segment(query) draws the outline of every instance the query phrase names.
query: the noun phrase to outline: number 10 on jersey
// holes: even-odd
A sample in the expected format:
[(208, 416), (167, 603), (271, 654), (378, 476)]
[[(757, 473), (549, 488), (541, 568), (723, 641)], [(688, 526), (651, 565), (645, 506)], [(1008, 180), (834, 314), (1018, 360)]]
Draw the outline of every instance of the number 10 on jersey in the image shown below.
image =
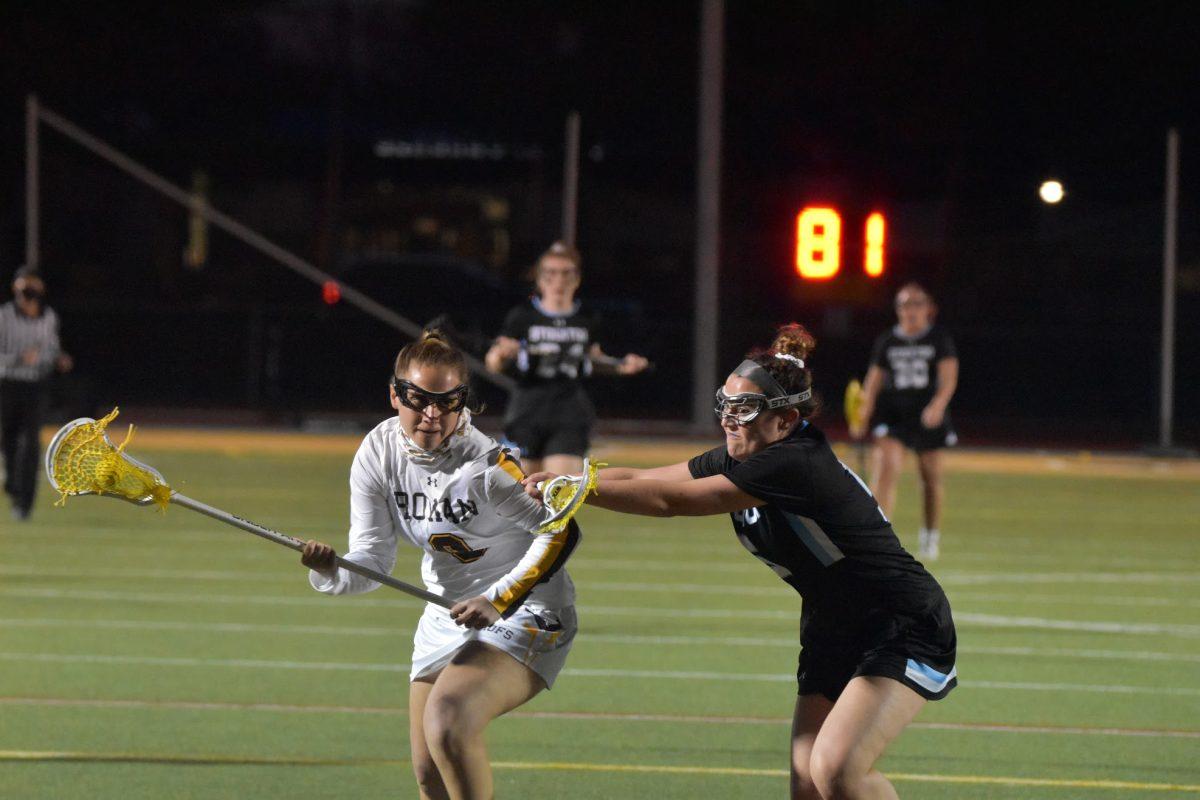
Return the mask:
[[(828, 280), (840, 272), (842, 216), (834, 209), (826, 207), (805, 207), (797, 216), (796, 253), (795, 264), (798, 274), (803, 278), (813, 280)], [(863, 265), (864, 272), (872, 278), (884, 274), (885, 220), (881, 212), (873, 212), (867, 217), (864, 230)]]

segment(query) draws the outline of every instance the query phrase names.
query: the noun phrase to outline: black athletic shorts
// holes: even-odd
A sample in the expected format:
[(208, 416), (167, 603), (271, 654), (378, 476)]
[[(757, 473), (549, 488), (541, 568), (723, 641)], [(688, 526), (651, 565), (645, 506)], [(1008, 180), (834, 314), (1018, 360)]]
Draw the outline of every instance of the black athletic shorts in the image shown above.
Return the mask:
[(519, 448), (521, 458), (542, 459), (551, 455), (570, 455), (582, 458), (587, 455), (590, 443), (591, 426), (587, 424), (556, 425), (558, 426), (518, 422), (505, 427), (505, 438)]
[(886, 395), (881, 395), (872, 422), (872, 433), (876, 438), (887, 436), (896, 438), (907, 448), (920, 452), (954, 446), (958, 439), (952, 425), (949, 413), (945, 414), (942, 424), (935, 428), (926, 428), (920, 418), (924, 407), (889, 401)]
[(905, 619), (883, 611), (869, 617), (850, 635), (805, 635), (798, 666), (798, 691), (800, 695), (821, 694), (834, 703), (851, 679), (860, 676), (880, 676), (894, 679), (906, 685), (927, 700), (942, 700), (957, 684), (955, 665), (956, 635), (948, 601), (943, 596), (928, 612), (916, 618)]

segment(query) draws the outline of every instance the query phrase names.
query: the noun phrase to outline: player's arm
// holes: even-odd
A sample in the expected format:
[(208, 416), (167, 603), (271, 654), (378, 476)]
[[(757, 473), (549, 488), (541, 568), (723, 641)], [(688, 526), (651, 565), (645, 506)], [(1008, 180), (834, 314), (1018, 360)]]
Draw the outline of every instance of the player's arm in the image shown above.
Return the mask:
[(922, 413), (922, 423), (928, 428), (935, 428), (942, 424), (949, 403), (957, 387), (959, 364), (957, 357), (949, 356), (941, 359), (937, 362), (938, 387), (933, 397)]
[[(480, 596), (462, 601), (450, 609), (451, 616), (458, 624), (474, 628), (482, 628), (512, 614), (524, 601), (535, 586), (550, 577), (564, 565), (580, 539), (579, 525), (572, 522), (562, 532), (532, 533), (528, 549), (515, 566), (486, 589)], [(524, 477), (515, 461), (502, 452), (498, 454), (497, 463), (486, 470), (473, 490), (484, 504), (496, 514), (522, 529), (533, 531), (546, 519), (547, 511), (540, 502), (526, 494), (521, 482)]]
[(502, 335), (497, 337), (485, 356), (485, 366), (491, 373), (501, 373), (516, 359), (520, 349), (520, 342), (516, 339)]
[[(390, 512), (391, 497), (385, 486), (379, 467), (379, 457), (369, 442), (364, 442), (355, 459), (351, 472), (351, 522), (345, 559), (385, 574), (390, 574), (395, 565), (398, 538)], [(302, 553), (301, 562), (310, 569), (309, 581), (315, 590), (329, 594), (358, 594), (376, 589), (381, 585), (370, 579), (336, 566), (333, 559), (336, 554), (332, 547), (310, 539)]]
[[(647, 469), (625, 468), (603, 468), (598, 473), (598, 479), (603, 480), (656, 480), (674, 482), (688, 480), (692, 478), (687, 461), (676, 464)], [(552, 478), (556, 476), (546, 473), (545, 475)], [(539, 482), (545, 478), (538, 477)]]
[(870, 364), (864, 382), (862, 400), (859, 410), (859, 420), (860, 430), (864, 431), (874, 412), (874, 406), (885, 382), (887, 374), (885, 370), (876, 364)]
[(587, 502), (592, 505), (624, 513), (663, 517), (680, 516), (700, 516), (733, 512), (763, 505), (763, 501), (744, 492), (723, 475), (714, 475), (705, 478), (682, 480), (668, 480), (648, 478), (638, 479), (599, 480), (594, 494), (588, 497)]

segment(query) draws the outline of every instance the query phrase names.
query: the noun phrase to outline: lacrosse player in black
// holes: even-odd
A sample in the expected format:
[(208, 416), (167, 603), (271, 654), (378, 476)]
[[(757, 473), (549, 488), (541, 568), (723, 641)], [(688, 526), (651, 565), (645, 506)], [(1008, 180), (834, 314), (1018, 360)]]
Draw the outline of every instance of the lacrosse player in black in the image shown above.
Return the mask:
[[(860, 478), (837, 459), (824, 434), (806, 419), (817, 410), (806, 360), (816, 342), (800, 325), (784, 326), (769, 350), (755, 352), (735, 369), (717, 393), (716, 410), (726, 436), (725, 444), (687, 461), (657, 469), (603, 469), (589, 503), (620, 512), (656, 516), (731, 514), (735, 534), (742, 545), (802, 595), (798, 692), (792, 728), (791, 790), (793, 798), (897, 797), (891, 783), (873, 767), (886, 748), (929, 700), (942, 699), (956, 684), (956, 636), (948, 601), (935, 579), (900, 544), (888, 520)], [(536, 483), (555, 477), (544, 472), (525, 479), (526, 490), (537, 496)]]
[(903, 285), (896, 297), (897, 326), (876, 339), (864, 385), (859, 421), (852, 427), (852, 436), (863, 437), (868, 419), (876, 442), (872, 459), (872, 489), (885, 513), (891, 515), (905, 447), (916, 452), (923, 493), (923, 524), (919, 532), (919, 554), (926, 559), (936, 559), (940, 551), (940, 521), (943, 503), (942, 449), (956, 444), (957, 439), (947, 408), (957, 386), (959, 364), (953, 340), (942, 326), (934, 324), (937, 309), (930, 295), (917, 283)]
[(520, 449), (525, 470), (577, 473), (589, 448), (595, 410), (581, 383), (594, 372), (629, 376), (647, 369), (647, 359), (632, 353), (619, 359), (605, 355), (596, 341), (598, 319), (582, 309), (574, 297), (581, 281), (581, 260), (576, 250), (557, 241), (540, 257), (535, 268), (538, 296), (508, 312), (502, 331), (484, 358), (489, 371), (500, 373), (514, 367), (519, 387), (510, 399), (503, 423), (506, 438)]

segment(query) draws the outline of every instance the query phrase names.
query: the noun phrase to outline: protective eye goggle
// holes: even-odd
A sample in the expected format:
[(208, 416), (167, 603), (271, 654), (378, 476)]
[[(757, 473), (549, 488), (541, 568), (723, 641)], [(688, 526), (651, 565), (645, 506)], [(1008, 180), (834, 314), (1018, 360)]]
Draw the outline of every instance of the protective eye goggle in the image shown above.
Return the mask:
[(720, 421), (728, 419), (742, 425), (748, 424), (755, 420), (764, 409), (768, 400), (765, 395), (757, 393), (741, 393), (734, 395), (727, 395), (722, 387), (716, 391), (714, 411)]
[(728, 419), (742, 425), (750, 424), (765, 410), (793, 407), (809, 399), (812, 394), (811, 389), (800, 393), (770, 398), (760, 393), (740, 393), (733, 395), (727, 395), (722, 387), (716, 391), (714, 412), (721, 421)]
[(418, 412), (423, 412), (431, 405), (435, 406), (443, 413), (454, 413), (460, 411), (467, 405), (469, 389), (466, 383), (445, 392), (437, 393), (424, 390), (409, 381), (398, 378), (393, 378), (392, 385), (401, 403), (406, 407)]

